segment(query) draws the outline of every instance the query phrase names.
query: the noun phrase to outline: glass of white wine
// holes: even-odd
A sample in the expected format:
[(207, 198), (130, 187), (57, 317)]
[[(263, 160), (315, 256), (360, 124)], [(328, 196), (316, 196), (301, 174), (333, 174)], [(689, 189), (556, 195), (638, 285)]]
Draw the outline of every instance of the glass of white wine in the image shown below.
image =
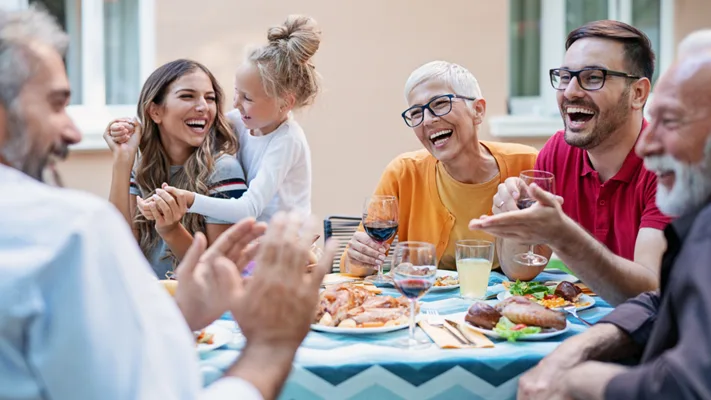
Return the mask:
[(460, 291), (461, 297), (468, 299), (481, 299), (485, 298), (493, 262), (494, 252), (494, 243), (489, 241), (481, 240), (460, 240), (456, 242), (456, 265), (460, 287)]

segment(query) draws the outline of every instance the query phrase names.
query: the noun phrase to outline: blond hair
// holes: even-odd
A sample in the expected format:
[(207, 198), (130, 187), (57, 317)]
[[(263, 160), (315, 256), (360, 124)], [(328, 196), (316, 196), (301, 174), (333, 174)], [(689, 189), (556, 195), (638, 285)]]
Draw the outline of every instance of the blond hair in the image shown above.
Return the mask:
[(476, 98), (482, 98), (481, 91), (477, 80), (471, 72), (462, 66), (457, 64), (445, 61), (432, 61), (421, 66), (414, 70), (406, 81), (404, 92), (406, 99), (415, 87), (427, 81), (435, 80), (447, 84), (456, 94)]
[(311, 104), (320, 90), (320, 78), (311, 60), (318, 49), (320, 44), (320, 31), (317, 27), (315, 20), (306, 16), (290, 15), (283, 25), (270, 28), (267, 35), (269, 43), (250, 52), (246, 59), (258, 68), (265, 90), (268, 96), (282, 99), (288, 95), (294, 96), (295, 108)]

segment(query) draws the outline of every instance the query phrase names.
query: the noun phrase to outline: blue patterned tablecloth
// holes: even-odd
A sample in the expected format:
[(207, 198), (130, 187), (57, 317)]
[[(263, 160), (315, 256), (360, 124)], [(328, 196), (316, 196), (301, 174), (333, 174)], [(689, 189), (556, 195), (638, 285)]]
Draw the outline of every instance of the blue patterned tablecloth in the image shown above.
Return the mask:
[[(497, 340), (493, 349), (441, 349), (433, 344), (425, 349), (411, 350), (395, 347), (394, 342), (408, 334), (406, 329), (390, 333), (352, 336), (311, 331), (297, 353), (293, 369), (280, 399), (508, 399), (514, 399), (519, 376), (535, 365), (563, 341), (585, 329), (576, 319), (569, 319), (573, 326), (565, 334), (543, 341), (532, 341), (512, 343)], [(206, 385), (218, 379), (233, 362), (244, 344), (243, 338), (237, 333), (234, 341), (226, 346), (201, 356), (201, 365)], [(472, 301), (459, 298), (459, 290), (429, 293), (422, 300), (421, 308), (438, 310), (440, 314), (454, 318), (462, 318)], [(593, 323), (611, 311), (611, 306), (596, 296), (595, 306), (578, 314)], [(571, 277), (552, 271), (542, 273), (536, 280), (558, 280)], [(502, 275), (495, 272), (490, 277), (490, 291), (501, 290)], [(237, 330), (236, 323), (226, 318), (215, 323)], [(395, 290), (384, 288), (384, 294), (398, 295)], [(418, 335), (425, 335), (418, 327)]]

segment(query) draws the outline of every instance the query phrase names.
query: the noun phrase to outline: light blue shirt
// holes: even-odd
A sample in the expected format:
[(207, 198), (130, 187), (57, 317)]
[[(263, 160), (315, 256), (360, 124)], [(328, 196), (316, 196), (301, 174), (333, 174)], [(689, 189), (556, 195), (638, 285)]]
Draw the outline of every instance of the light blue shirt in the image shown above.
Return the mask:
[(256, 399), (262, 398), (253, 386), (237, 378), (222, 379), (203, 391), (194, 339), (174, 301), (158, 283), (123, 218), (108, 202), (80, 192), (49, 187), (13, 169), (0, 165), (0, 306), (0, 399), (162, 399), (229, 398)]

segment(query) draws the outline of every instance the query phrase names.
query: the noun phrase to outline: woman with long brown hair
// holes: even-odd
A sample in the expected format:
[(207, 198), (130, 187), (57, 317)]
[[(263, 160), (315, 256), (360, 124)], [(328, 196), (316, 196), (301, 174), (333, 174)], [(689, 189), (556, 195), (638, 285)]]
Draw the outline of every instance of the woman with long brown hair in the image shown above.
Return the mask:
[(130, 124), (136, 133), (125, 143), (115, 143), (106, 131), (104, 137), (112, 152), (114, 161), (110, 194), (110, 200), (122, 213), (131, 227), (143, 253), (151, 263), (156, 274), (161, 278), (177, 264), (189, 247), (194, 233), (200, 231), (205, 233), (210, 243), (228, 227), (229, 223), (200, 215), (186, 213), (188, 206), (163, 190), (167, 185), (212, 197), (239, 198), (246, 189), (243, 170), (236, 157), (238, 142), (222, 111), (224, 94), (216, 79), (206, 67), (194, 61), (182, 59), (170, 62), (160, 67), (149, 76), (141, 91), (137, 113), (139, 121), (124, 119), (123, 124)]

